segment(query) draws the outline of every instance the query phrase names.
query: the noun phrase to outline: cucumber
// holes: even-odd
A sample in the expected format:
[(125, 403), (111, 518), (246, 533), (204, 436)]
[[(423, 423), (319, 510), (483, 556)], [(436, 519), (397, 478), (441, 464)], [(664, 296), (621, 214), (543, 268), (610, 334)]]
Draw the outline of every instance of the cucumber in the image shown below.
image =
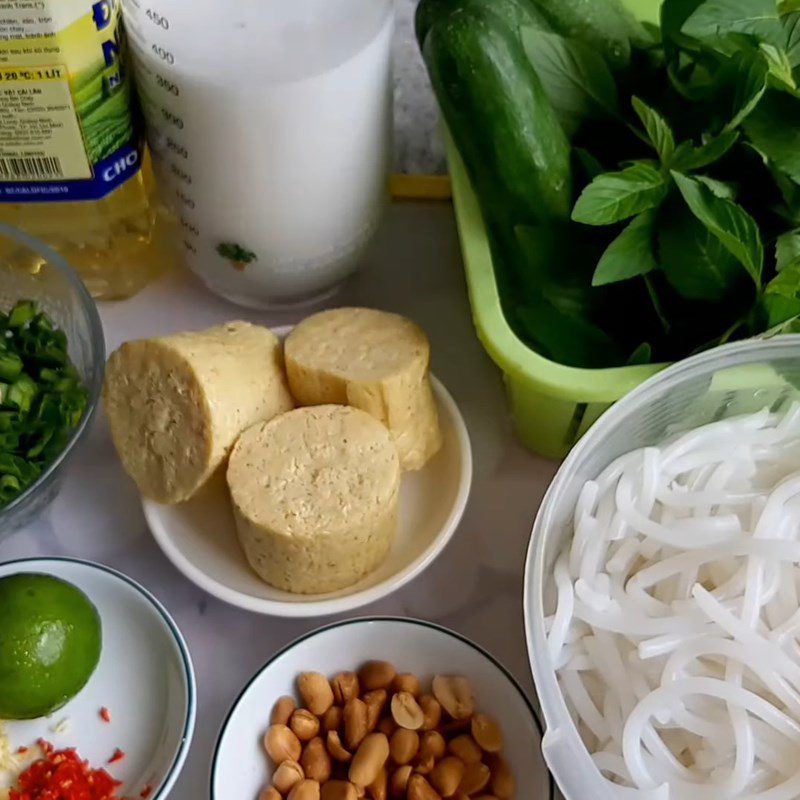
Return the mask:
[[(514, 225), (569, 219), (571, 204), (570, 145), (538, 77), (530, 63), (518, 36), (500, 16), (470, 1), (452, 11), (436, 15), (424, 39), (423, 54), (443, 115), (465, 164), (489, 222), (500, 226), (506, 235), (513, 235)], [(441, 9), (438, 0), (423, 0), (423, 4), (433, 1)]]
[(614, 68), (626, 66), (630, 61), (632, 43), (644, 45), (653, 43), (646, 30), (631, 12), (618, 0), (528, 0), (548, 22), (554, 32), (582, 41), (596, 49)]
[(512, 30), (517, 30), (526, 25), (533, 25), (547, 31), (552, 30), (544, 16), (535, 6), (531, 0), (421, 0), (417, 8), (415, 19), (416, 36), (421, 48), (423, 46), (425, 37), (433, 22), (446, 14), (461, 8), (470, 7), (489, 10), (503, 19)]

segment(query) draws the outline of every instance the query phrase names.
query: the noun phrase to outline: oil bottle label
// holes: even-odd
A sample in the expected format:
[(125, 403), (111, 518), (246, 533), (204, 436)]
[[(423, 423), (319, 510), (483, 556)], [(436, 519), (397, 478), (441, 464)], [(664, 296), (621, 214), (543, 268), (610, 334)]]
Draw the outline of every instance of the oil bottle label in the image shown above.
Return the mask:
[(139, 171), (142, 155), (142, 128), (129, 76), (119, 0), (0, 0), (0, 202), (41, 202), (100, 199)]

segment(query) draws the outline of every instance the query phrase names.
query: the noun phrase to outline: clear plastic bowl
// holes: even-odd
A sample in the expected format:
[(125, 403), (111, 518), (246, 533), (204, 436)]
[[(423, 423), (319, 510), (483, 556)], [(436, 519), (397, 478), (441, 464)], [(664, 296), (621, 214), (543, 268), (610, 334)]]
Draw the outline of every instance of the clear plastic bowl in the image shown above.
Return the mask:
[(21, 299), (33, 299), (67, 335), (69, 354), (89, 393), (86, 410), (64, 449), (34, 484), (5, 507), (0, 508), (0, 540), (33, 520), (57, 496), (64, 463), (85, 431), (98, 403), (102, 386), (105, 358), (105, 347), (102, 326), (95, 304), (78, 275), (61, 256), (38, 240), (11, 226), (0, 223), (0, 311), (6, 311)]
[(595, 766), (569, 714), (547, 651), (544, 616), (554, 610), (553, 564), (571, 533), (571, 521), (579, 491), (587, 480), (593, 479), (615, 458), (631, 450), (656, 444), (675, 431), (687, 430), (712, 421), (769, 407), (777, 409), (790, 400), (800, 398), (800, 335), (789, 335), (767, 340), (748, 341), (717, 348), (681, 362), (652, 377), (605, 412), (564, 461), (543, 500), (533, 528), (525, 575), (525, 626), (531, 665), (546, 728), (542, 744), (543, 754), (566, 800), (611, 800), (610, 786)]

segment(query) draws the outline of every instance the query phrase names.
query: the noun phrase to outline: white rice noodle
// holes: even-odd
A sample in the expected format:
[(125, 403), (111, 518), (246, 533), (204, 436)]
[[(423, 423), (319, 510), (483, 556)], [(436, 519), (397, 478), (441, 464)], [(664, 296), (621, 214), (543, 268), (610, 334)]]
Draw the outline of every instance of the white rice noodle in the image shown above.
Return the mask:
[(547, 620), (549, 654), (568, 707), (598, 770), (618, 800), (796, 800), (800, 795), (800, 403), (780, 412), (763, 411), (716, 422), (672, 437), (666, 443), (621, 455), (580, 492), (572, 522), (573, 535), (553, 569), (555, 607)]

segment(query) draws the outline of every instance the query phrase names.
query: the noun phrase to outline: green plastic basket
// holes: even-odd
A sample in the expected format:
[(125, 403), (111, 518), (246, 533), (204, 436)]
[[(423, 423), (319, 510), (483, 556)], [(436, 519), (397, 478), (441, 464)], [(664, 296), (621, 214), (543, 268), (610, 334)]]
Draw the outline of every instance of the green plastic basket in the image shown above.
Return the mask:
[[(583, 369), (564, 366), (539, 355), (518, 337), (507, 322), (501, 306), (487, 233), (480, 208), (462, 161), (451, 139), (447, 136), (448, 161), (452, 184), (454, 203), (474, 323), (480, 340), (490, 356), (503, 372), (511, 411), (519, 436), (527, 447), (550, 458), (562, 458), (604, 410), (649, 377), (664, 368), (666, 364), (600, 369)], [(651, 0), (628, 0), (628, 4), (642, 19), (657, 21), (658, 2)]]

